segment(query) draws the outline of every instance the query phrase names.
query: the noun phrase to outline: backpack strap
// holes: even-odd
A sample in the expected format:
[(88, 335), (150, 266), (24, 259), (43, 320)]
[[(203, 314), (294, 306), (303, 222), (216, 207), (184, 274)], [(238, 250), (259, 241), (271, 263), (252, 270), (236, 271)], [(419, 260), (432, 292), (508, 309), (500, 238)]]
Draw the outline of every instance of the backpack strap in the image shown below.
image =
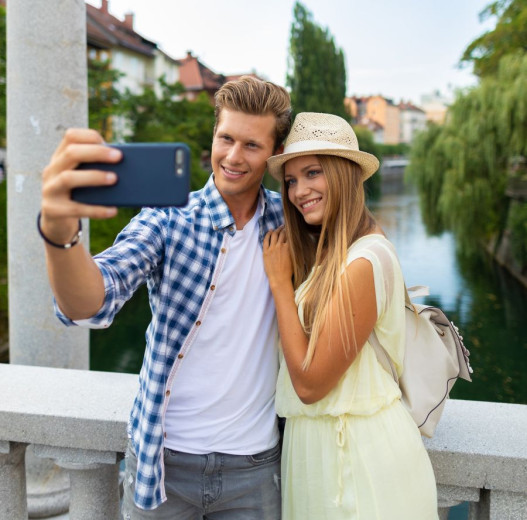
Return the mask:
[(377, 337), (374, 329), (369, 338), (369, 343), (373, 348), (375, 352), (377, 358), (382, 367), (391, 375), (397, 384), (399, 384), (399, 378), (394, 364), (392, 360), (387, 352), (382, 346)]
[(430, 292), (428, 286), (419, 285), (408, 288), (407, 289), (405, 284), (405, 303), (408, 307), (413, 308), (413, 303), (412, 305), (411, 299), (419, 297), (429, 296)]
[[(395, 365), (388, 353), (381, 344), (374, 329), (368, 339), (375, 352), (377, 358), (382, 367), (391, 375), (397, 384), (399, 384), (399, 379)], [(405, 305), (410, 309), (415, 310), (411, 300), (413, 298), (425, 296), (429, 296), (429, 287), (421, 285), (409, 287), (404, 286), (405, 292)]]

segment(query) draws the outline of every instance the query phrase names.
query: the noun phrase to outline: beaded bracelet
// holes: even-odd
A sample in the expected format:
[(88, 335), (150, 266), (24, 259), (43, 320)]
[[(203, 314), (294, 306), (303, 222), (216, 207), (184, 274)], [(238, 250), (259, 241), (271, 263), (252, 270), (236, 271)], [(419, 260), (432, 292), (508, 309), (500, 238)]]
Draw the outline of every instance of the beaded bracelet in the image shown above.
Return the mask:
[(82, 223), (79, 218), (79, 226), (78, 230), (74, 236), (69, 243), (63, 244), (59, 244), (52, 241), (47, 237), (44, 234), (41, 228), (40, 222), (41, 220), (41, 212), (39, 212), (37, 218), (37, 228), (40, 235), (45, 242), (54, 247), (62, 249), (69, 249), (76, 245), (76, 244), (80, 242), (82, 235)]

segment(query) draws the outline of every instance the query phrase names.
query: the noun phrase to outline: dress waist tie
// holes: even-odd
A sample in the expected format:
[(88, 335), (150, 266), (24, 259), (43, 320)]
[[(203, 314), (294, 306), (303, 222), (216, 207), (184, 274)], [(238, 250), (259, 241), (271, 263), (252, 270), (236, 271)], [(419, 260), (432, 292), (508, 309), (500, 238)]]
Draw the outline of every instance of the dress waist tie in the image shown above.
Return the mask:
[(344, 459), (345, 457), (344, 448), (346, 440), (347, 415), (338, 415), (335, 428), (337, 433), (336, 437), (336, 441), (338, 448), (338, 462), (337, 475), (338, 491), (334, 502), (336, 506), (342, 506), (343, 486), (343, 481)]

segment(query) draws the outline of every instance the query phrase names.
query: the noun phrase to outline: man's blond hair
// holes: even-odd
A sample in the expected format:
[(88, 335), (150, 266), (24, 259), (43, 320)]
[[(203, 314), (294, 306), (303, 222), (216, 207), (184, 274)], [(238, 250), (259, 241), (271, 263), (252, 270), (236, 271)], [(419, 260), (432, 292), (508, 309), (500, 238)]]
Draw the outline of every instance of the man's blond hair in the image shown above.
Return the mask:
[(221, 116), (221, 112), (224, 108), (252, 115), (274, 115), (276, 119), (274, 152), (282, 144), (290, 130), (292, 115), (290, 97), (287, 91), (282, 87), (268, 81), (261, 80), (252, 76), (244, 76), (226, 83), (215, 93), (215, 130)]

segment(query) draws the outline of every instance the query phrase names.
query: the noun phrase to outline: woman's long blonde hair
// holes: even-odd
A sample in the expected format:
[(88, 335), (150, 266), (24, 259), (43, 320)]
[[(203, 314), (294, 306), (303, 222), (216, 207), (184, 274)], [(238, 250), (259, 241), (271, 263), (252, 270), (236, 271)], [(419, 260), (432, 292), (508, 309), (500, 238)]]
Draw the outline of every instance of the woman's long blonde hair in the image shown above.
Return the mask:
[(328, 311), (331, 300), (334, 296), (338, 298), (336, 326), (339, 328), (342, 340), (348, 351), (351, 345), (357, 348), (354, 332), (353, 323), (346, 322), (343, 315), (345, 306), (351, 307), (349, 293), (343, 290), (343, 268), (346, 264), (347, 252), (352, 243), (372, 230), (376, 224), (374, 218), (365, 205), (365, 196), (361, 168), (355, 163), (343, 158), (327, 155), (317, 156), (328, 184), (327, 202), (321, 226), (312, 226), (306, 223), (303, 217), (289, 200), (286, 185), (282, 185), (282, 194), (287, 237), (293, 264), (293, 281), (295, 290), (305, 281), (315, 266), (308, 287), (303, 293), (303, 311), (304, 329), (309, 338), (308, 348), (303, 365), (304, 369), (308, 368), (313, 358), (317, 341), (323, 326), (334, 327), (328, 318)]

